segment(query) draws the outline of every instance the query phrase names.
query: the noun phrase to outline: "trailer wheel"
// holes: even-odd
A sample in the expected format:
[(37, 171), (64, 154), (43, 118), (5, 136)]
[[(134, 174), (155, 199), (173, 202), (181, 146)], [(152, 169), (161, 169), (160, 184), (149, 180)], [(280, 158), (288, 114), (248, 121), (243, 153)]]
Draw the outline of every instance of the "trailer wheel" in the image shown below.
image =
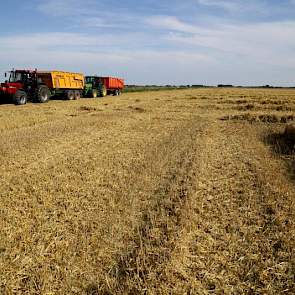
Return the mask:
[(97, 98), (98, 94), (97, 90), (95, 89), (93, 89), (91, 93), (91, 97), (93, 98)]
[(106, 85), (102, 85), (100, 91), (100, 97), (105, 97), (107, 94), (107, 90), (105, 86)]
[(14, 96), (14, 101), (16, 105), (25, 105), (27, 102), (27, 96), (26, 92), (21, 90), (17, 90)]
[(73, 90), (68, 90), (67, 93), (67, 99), (69, 100), (73, 100), (75, 98), (75, 94)]
[(35, 98), (37, 102), (42, 103), (48, 102), (51, 95), (49, 88), (45, 85), (40, 85), (37, 89), (36, 93)]
[(79, 90), (75, 90), (74, 93), (74, 99), (77, 100), (81, 98), (81, 94)]

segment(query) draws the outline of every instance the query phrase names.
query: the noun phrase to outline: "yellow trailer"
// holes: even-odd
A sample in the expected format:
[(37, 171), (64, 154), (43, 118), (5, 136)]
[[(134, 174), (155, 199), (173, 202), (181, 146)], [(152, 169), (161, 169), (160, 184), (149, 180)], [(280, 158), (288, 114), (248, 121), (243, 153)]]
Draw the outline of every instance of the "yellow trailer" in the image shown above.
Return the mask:
[(37, 75), (38, 84), (42, 84), (47, 86), (50, 91), (52, 95), (65, 95), (69, 100), (76, 99), (80, 98), (82, 94), (84, 89), (85, 83), (84, 75), (80, 73), (76, 73), (57, 71), (42, 72), (38, 70)]

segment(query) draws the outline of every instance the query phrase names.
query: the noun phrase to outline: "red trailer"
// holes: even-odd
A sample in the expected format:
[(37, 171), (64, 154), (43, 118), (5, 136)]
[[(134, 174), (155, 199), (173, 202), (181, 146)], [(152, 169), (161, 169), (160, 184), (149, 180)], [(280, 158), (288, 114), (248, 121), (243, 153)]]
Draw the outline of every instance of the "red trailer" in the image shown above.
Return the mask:
[(108, 94), (110, 94), (119, 95), (124, 88), (124, 80), (122, 79), (111, 77), (101, 77), (102, 82), (105, 86), (107, 90)]

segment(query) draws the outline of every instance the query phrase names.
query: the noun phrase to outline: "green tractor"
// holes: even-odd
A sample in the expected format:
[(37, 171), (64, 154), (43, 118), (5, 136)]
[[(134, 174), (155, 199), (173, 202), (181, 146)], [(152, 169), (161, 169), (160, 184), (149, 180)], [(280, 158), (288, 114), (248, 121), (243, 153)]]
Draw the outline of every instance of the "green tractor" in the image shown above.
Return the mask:
[(84, 78), (86, 79), (85, 80), (84, 97), (90, 97), (94, 98), (101, 97), (105, 97), (107, 94), (107, 90), (105, 85), (104, 85), (102, 80), (96, 77), (92, 76), (88, 76)]
[(111, 77), (88, 76), (87, 77), (86, 75), (85, 80), (84, 97), (94, 97), (92, 98), (100, 97), (104, 97), (107, 95), (112, 95), (116, 96), (120, 95), (124, 87), (124, 80), (119, 78)]

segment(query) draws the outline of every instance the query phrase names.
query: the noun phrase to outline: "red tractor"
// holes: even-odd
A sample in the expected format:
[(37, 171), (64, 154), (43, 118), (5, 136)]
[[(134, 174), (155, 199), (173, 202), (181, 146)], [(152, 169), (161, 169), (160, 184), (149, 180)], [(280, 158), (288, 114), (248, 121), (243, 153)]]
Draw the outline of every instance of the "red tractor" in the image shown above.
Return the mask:
[[(0, 100), (8, 99), (18, 105), (23, 105), (27, 103), (28, 99), (35, 100), (35, 101), (44, 102), (50, 98), (41, 93), (38, 93), (39, 91), (37, 75), (37, 70), (32, 71), (30, 70), (12, 70), (9, 74), (9, 80), (6, 80), (5, 83), (1, 83), (0, 90)], [(5, 73), (5, 77), (7, 77), (7, 73)]]

